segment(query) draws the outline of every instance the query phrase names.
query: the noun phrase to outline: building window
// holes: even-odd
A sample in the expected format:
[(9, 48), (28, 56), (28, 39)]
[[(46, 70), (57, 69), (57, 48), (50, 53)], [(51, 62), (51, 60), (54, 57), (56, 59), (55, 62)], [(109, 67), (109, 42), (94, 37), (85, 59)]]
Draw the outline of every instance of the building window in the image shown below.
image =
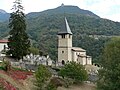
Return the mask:
[(62, 65), (66, 64), (65, 63), (64, 59), (63, 61), (62, 59)]
[(64, 51), (61, 52), (64, 53)]
[(69, 38), (71, 38), (71, 35), (69, 33)]
[(6, 45), (4, 45), (4, 51), (6, 49)]
[(62, 38), (65, 38), (65, 35), (62, 35)]

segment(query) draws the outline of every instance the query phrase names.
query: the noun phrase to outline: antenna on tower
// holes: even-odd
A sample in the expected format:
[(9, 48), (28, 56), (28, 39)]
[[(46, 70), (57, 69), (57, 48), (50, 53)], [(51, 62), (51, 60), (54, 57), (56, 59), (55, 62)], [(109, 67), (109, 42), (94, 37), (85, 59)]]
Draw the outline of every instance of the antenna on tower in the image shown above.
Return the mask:
[(64, 7), (64, 3), (62, 3), (61, 6)]
[(61, 6), (63, 10), (64, 16), (65, 19), (65, 7), (63, 6), (65, 6), (63, 2), (61, 5)]

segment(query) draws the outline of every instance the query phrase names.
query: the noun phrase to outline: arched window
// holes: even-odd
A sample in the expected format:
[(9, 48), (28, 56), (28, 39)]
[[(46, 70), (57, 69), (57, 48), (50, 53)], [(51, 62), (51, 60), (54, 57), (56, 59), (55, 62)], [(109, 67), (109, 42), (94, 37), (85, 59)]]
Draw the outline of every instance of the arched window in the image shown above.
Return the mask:
[(63, 61), (62, 59), (62, 65), (66, 64), (65, 63), (64, 59)]

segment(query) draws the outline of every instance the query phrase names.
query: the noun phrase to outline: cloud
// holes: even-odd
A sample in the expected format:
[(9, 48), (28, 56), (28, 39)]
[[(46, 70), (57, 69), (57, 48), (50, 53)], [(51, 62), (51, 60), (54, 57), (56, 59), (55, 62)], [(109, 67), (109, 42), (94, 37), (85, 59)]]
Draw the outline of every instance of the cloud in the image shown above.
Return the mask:
[(106, 18), (117, 21), (120, 21), (119, 16), (120, 18), (120, 1), (118, 0), (83, 0), (85, 1), (85, 5), (84, 3), (85, 7), (82, 7), (93, 12), (103, 18)]

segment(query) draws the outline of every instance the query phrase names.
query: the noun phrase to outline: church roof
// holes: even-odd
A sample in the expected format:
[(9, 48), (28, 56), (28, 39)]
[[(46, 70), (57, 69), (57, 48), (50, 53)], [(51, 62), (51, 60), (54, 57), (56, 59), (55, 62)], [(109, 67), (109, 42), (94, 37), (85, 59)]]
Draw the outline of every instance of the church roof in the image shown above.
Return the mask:
[(72, 47), (73, 52), (74, 51), (79, 51), (84, 52), (87, 51), (83, 49), (78, 47)]
[(61, 29), (58, 33), (58, 35), (65, 34), (71, 34), (72, 36), (72, 32), (71, 31), (68, 23), (66, 17), (65, 17), (64, 21), (61, 26)]

